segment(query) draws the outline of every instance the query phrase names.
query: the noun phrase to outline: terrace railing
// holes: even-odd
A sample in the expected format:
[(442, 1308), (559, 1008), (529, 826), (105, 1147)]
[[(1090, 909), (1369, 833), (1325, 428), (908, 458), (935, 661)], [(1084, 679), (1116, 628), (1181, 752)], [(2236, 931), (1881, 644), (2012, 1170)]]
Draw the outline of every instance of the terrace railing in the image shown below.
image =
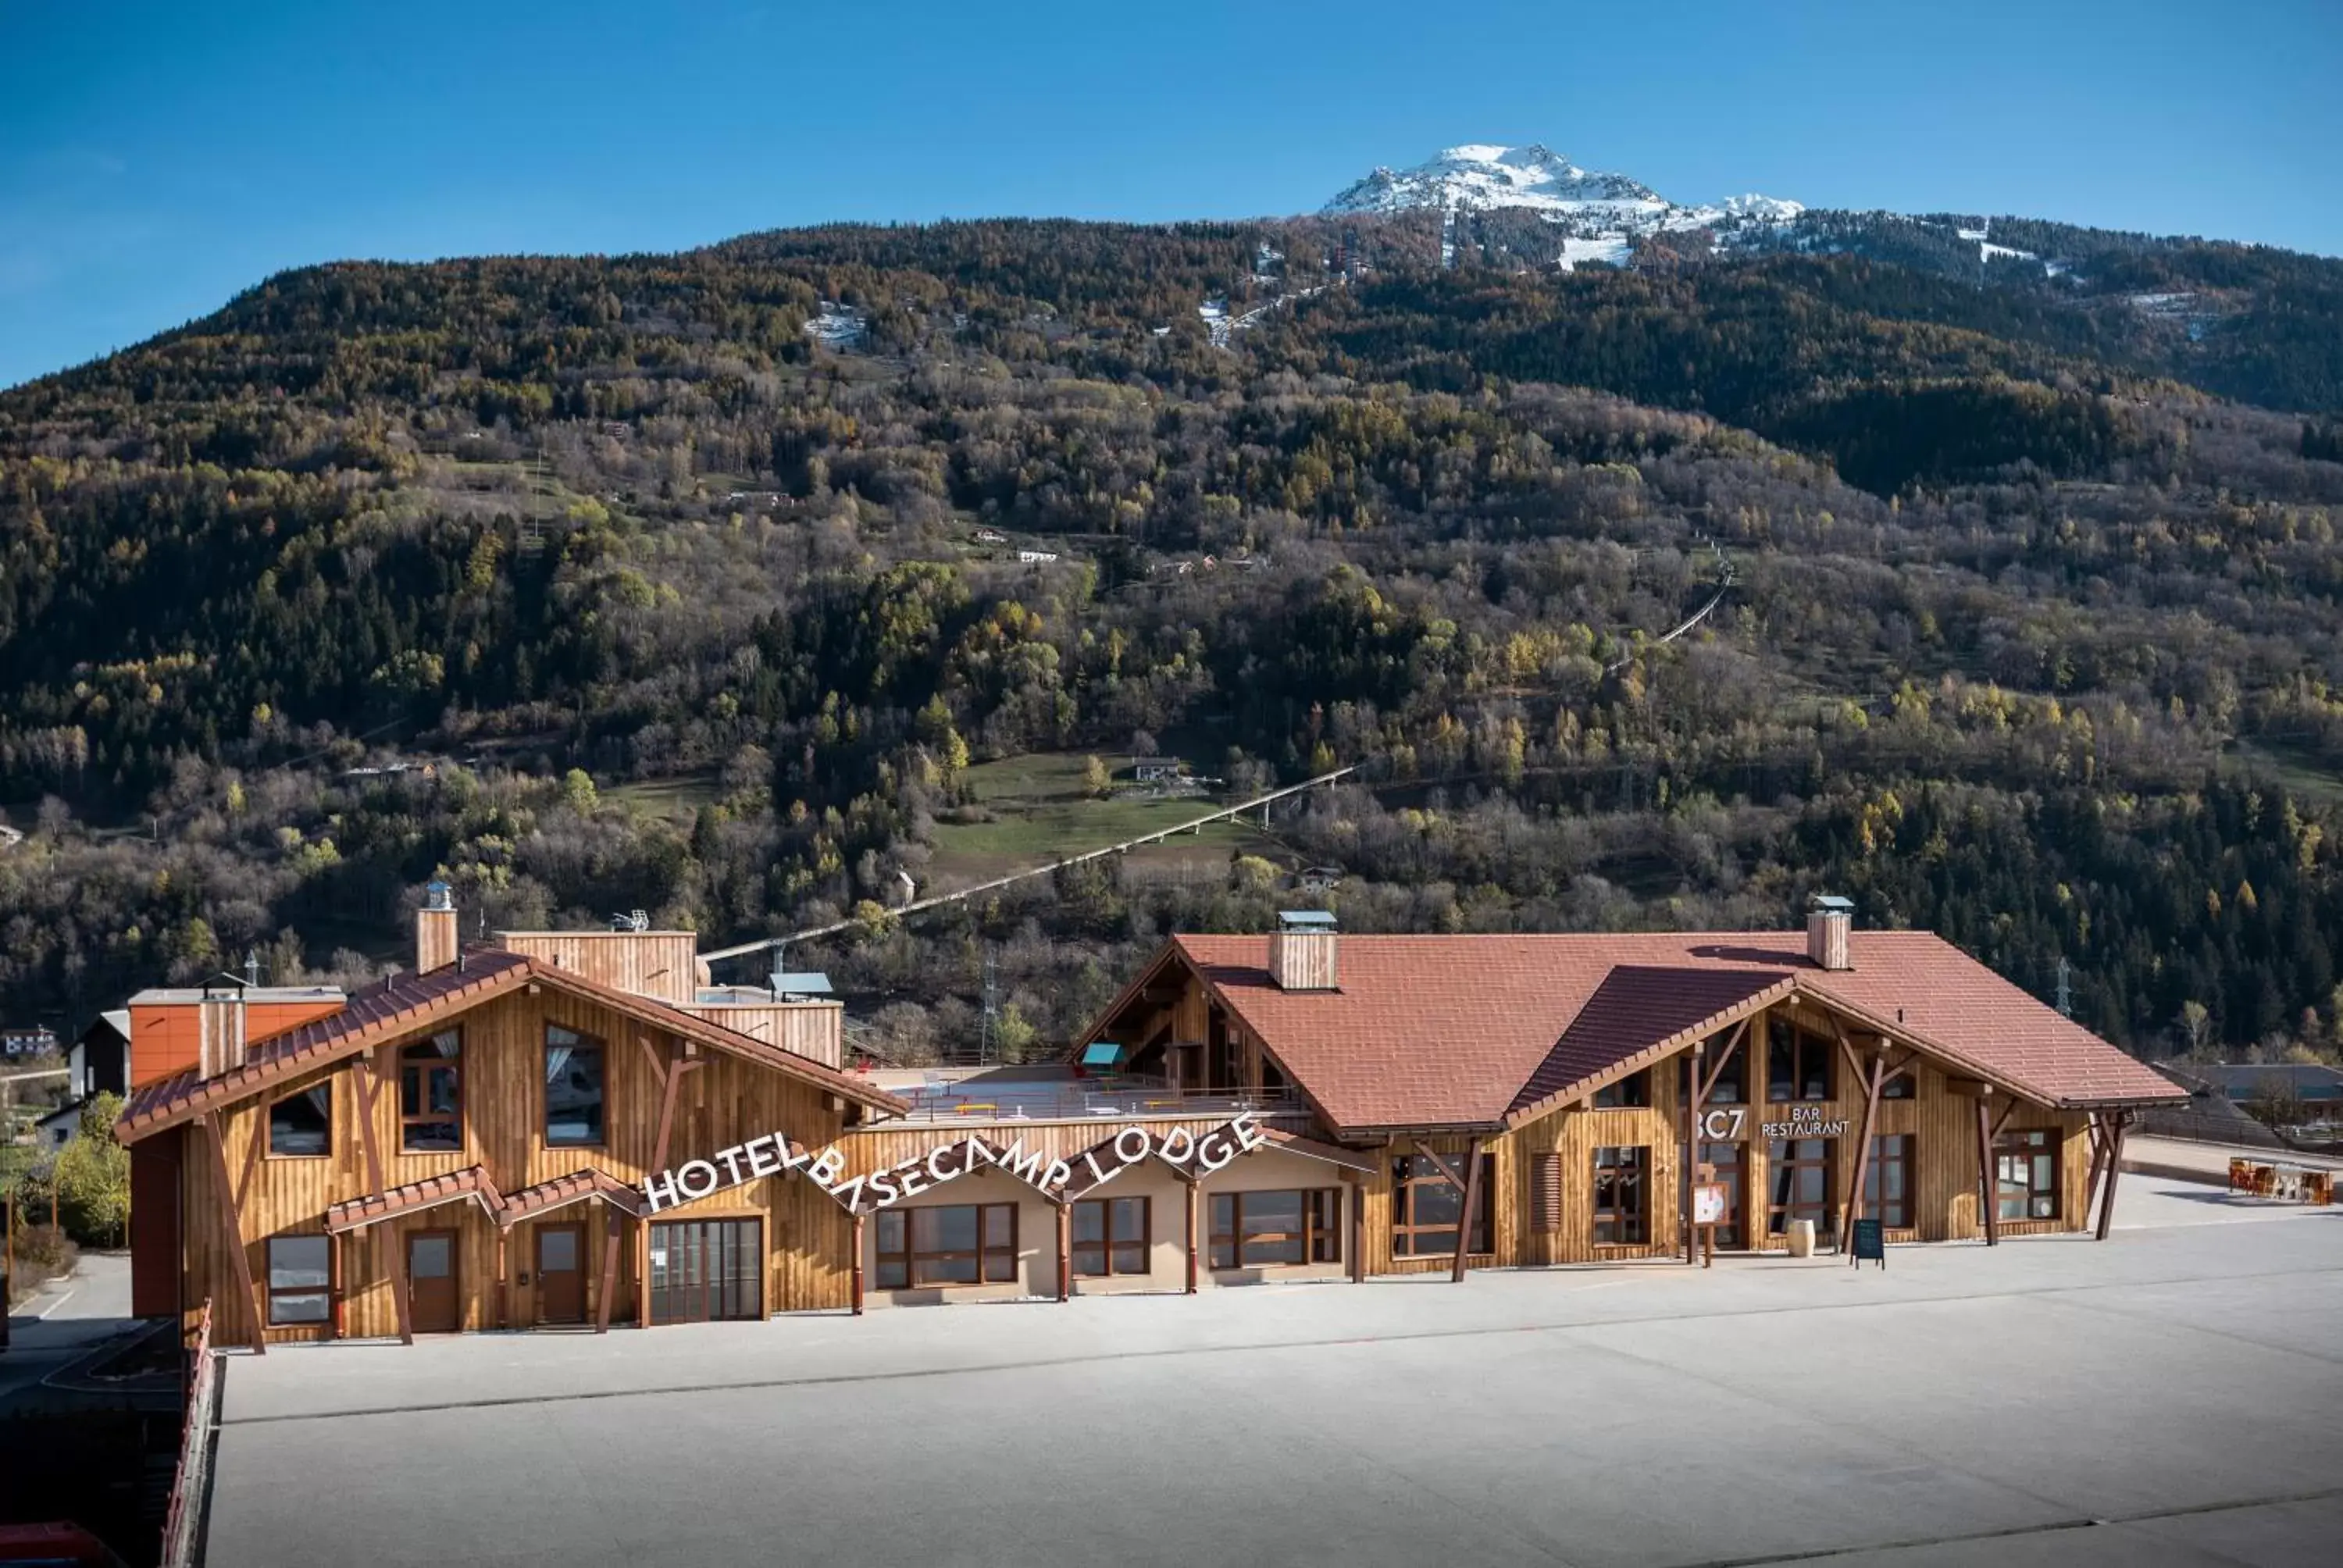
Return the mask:
[(188, 1362), (188, 1383), (180, 1450), (164, 1529), (161, 1560), (163, 1568), (193, 1568), (201, 1559), (203, 1525), (216, 1413), (216, 1372), (211, 1349), (212, 1305), (205, 1302)]
[(914, 1107), (902, 1121), (930, 1124), (997, 1121), (1232, 1116), (1248, 1111), (1264, 1115), (1294, 1114), (1306, 1110), (1301, 1097), (1285, 1088), (1261, 1091), (1187, 1089), (1123, 1078), (1024, 1083), (939, 1081), (893, 1091)]

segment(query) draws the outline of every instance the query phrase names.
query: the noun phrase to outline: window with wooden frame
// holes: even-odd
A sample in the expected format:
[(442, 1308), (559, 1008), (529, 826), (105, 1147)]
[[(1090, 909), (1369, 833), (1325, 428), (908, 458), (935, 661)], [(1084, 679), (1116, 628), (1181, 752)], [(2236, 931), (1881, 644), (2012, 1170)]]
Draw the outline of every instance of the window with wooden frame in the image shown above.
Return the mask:
[(331, 1242), (326, 1235), (277, 1236), (267, 1239), (267, 1321), (272, 1327), (326, 1323), (330, 1317)]
[(465, 1147), (462, 1111), (462, 1030), (452, 1028), (435, 1034), (427, 1040), (404, 1047), (400, 1052), (400, 1150), (408, 1152), (458, 1152)]
[(1593, 1107), (1597, 1109), (1646, 1107), (1652, 1105), (1652, 1073), (1648, 1067), (1596, 1090), (1592, 1098)]
[[(1726, 1042), (1734, 1038), (1730, 1030), (1713, 1034), (1705, 1042), (1699, 1060), (1704, 1078), (1713, 1073), (1716, 1080), (1702, 1101), (1704, 1107), (1747, 1104), (1747, 1061), (1749, 1054), (1745, 1039), (1735, 1044), (1721, 1070), (1717, 1065)], [(1679, 1056), (1679, 1092), (1684, 1101), (1690, 1100), (1690, 1071), (1694, 1060), (1688, 1051)]]
[(1078, 1201), (1071, 1206), (1071, 1271), (1077, 1276), (1143, 1275), (1150, 1272), (1150, 1200), (1144, 1196)]
[(544, 1074), (545, 1088), (544, 1140), (548, 1147), (595, 1147), (606, 1142), (606, 1111), (603, 1045), (599, 1040), (559, 1025), (547, 1024), (545, 1033)]
[(1833, 1059), (1836, 1043), (1795, 1024), (1792, 1020), (1777, 1013), (1767, 1016), (1767, 1100), (1772, 1102), (1828, 1100), (1832, 1097)]
[(1997, 1218), (2015, 1221), (2057, 1219), (2059, 1212), (2059, 1137), (2046, 1130), (2004, 1131), (1994, 1140)]
[(1881, 1096), (1882, 1100), (1910, 1100), (1917, 1097), (1916, 1074), (1909, 1069), (1890, 1076), (1882, 1086)]
[(1336, 1188), (1214, 1193), (1210, 1196), (1209, 1267), (1218, 1270), (1271, 1265), (1340, 1261), (1340, 1192)]
[(1768, 1147), (1768, 1234), (1786, 1235), (1792, 1221), (1813, 1220), (1817, 1239), (1834, 1234), (1834, 1141), (1826, 1139), (1770, 1140)]
[(1867, 1215), (1879, 1219), (1885, 1229), (1909, 1229), (1915, 1224), (1912, 1194), (1916, 1171), (1914, 1134), (1873, 1136), (1864, 1180), (1864, 1211)]
[(1644, 1244), (1649, 1241), (1650, 1153), (1648, 1147), (1635, 1146), (1598, 1147), (1594, 1151), (1593, 1240), (1596, 1245)]
[(331, 1081), (323, 1081), (274, 1101), (268, 1108), (268, 1151), (272, 1157), (320, 1158), (331, 1153)]
[(876, 1284), (880, 1290), (1015, 1282), (1018, 1277), (1017, 1207), (1014, 1203), (975, 1205), (938, 1205), (882, 1210), (877, 1214)]
[[(1395, 1158), (1393, 1163), (1393, 1245), (1394, 1257), (1453, 1256), (1465, 1196), (1433, 1159), (1420, 1154)], [(1494, 1155), (1482, 1155), (1482, 1180), (1466, 1251), (1491, 1252)], [(1469, 1179), (1462, 1153), (1446, 1159), (1460, 1178)]]

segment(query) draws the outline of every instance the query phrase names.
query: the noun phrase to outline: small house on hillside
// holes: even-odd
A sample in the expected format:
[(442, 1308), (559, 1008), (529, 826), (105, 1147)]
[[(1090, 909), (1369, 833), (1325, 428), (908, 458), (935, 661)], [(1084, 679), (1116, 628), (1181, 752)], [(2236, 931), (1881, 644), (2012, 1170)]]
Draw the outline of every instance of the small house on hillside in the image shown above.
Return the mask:
[(1180, 759), (1166, 757), (1133, 757), (1130, 763), (1134, 780), (1143, 784), (1175, 782), (1182, 779), (1185, 771), (1183, 763)]

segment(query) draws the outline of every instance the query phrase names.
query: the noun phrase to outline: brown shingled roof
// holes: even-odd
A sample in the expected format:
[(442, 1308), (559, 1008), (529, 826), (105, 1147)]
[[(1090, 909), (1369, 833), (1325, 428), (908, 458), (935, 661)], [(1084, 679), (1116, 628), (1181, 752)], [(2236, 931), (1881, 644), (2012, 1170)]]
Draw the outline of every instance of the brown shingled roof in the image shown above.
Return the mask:
[(343, 1010), (249, 1046), (244, 1065), (206, 1080), (187, 1070), (135, 1090), (116, 1126), (122, 1141), (131, 1142), (210, 1110), (244, 1100), (295, 1074), (347, 1058), (438, 1023), (529, 982), (596, 1002), (674, 1035), (750, 1060), (874, 1110), (902, 1115), (909, 1104), (857, 1076), (701, 1019), (651, 998), (610, 987), (525, 955), (491, 948), (468, 949), (460, 961), (423, 973), (396, 975), (352, 995)]
[(330, 1204), (326, 1212), (326, 1229), (328, 1233), (343, 1232), (415, 1211), (468, 1199), (477, 1201), (492, 1220), (500, 1217), (505, 1202), (485, 1167), (477, 1165), (456, 1171), (425, 1178), (387, 1191)]
[(1269, 1050), (1330, 1123), (1343, 1130), (1502, 1126), (1513, 1112), (1624, 1059), (1656, 1048), (1779, 985), (1955, 1067), (2045, 1104), (2071, 1108), (2177, 1101), (2171, 1082), (1929, 932), (1856, 931), (1850, 936), (1852, 970), (1826, 971), (1808, 960), (1804, 932), (1342, 936), (1336, 991), (1282, 991), (1267, 974), (1265, 936), (1177, 935), (1171, 945)]
[(597, 1168), (590, 1167), (521, 1189), (506, 1198), (498, 1220), (505, 1227), (580, 1201), (594, 1199), (608, 1202), (629, 1214), (639, 1216), (646, 1211), (646, 1202), (639, 1189)]

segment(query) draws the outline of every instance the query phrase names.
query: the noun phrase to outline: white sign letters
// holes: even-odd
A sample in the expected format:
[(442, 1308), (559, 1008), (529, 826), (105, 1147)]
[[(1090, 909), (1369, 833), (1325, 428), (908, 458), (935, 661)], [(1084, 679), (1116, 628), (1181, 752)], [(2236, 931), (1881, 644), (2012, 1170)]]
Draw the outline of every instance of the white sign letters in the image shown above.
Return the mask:
[(1713, 1141), (1738, 1141), (1745, 1135), (1746, 1112), (1745, 1107), (1713, 1108), (1703, 1112), (1700, 1121), (1701, 1137)]
[(1159, 1134), (1145, 1126), (1126, 1126), (1109, 1141), (1080, 1154), (1075, 1164), (1026, 1147), (1021, 1135), (1002, 1148), (974, 1134), (931, 1149), (880, 1171), (845, 1177), (846, 1157), (835, 1145), (815, 1156), (772, 1131), (646, 1179), (640, 1189), (651, 1213), (768, 1176), (798, 1171), (832, 1195), (851, 1214), (884, 1209), (985, 1166), (998, 1168), (1057, 1199), (1079, 1178), (1083, 1191), (1151, 1156), (1203, 1175), (1270, 1141), (1254, 1115), (1246, 1112), (1222, 1126), (1199, 1134), (1177, 1126)]
[(1845, 1133), (1848, 1124), (1845, 1119), (1825, 1120), (1823, 1106), (1816, 1104), (1793, 1104), (1785, 1109), (1786, 1120), (1764, 1123), (1761, 1129), (1762, 1135), (1770, 1140), (1838, 1138)]

